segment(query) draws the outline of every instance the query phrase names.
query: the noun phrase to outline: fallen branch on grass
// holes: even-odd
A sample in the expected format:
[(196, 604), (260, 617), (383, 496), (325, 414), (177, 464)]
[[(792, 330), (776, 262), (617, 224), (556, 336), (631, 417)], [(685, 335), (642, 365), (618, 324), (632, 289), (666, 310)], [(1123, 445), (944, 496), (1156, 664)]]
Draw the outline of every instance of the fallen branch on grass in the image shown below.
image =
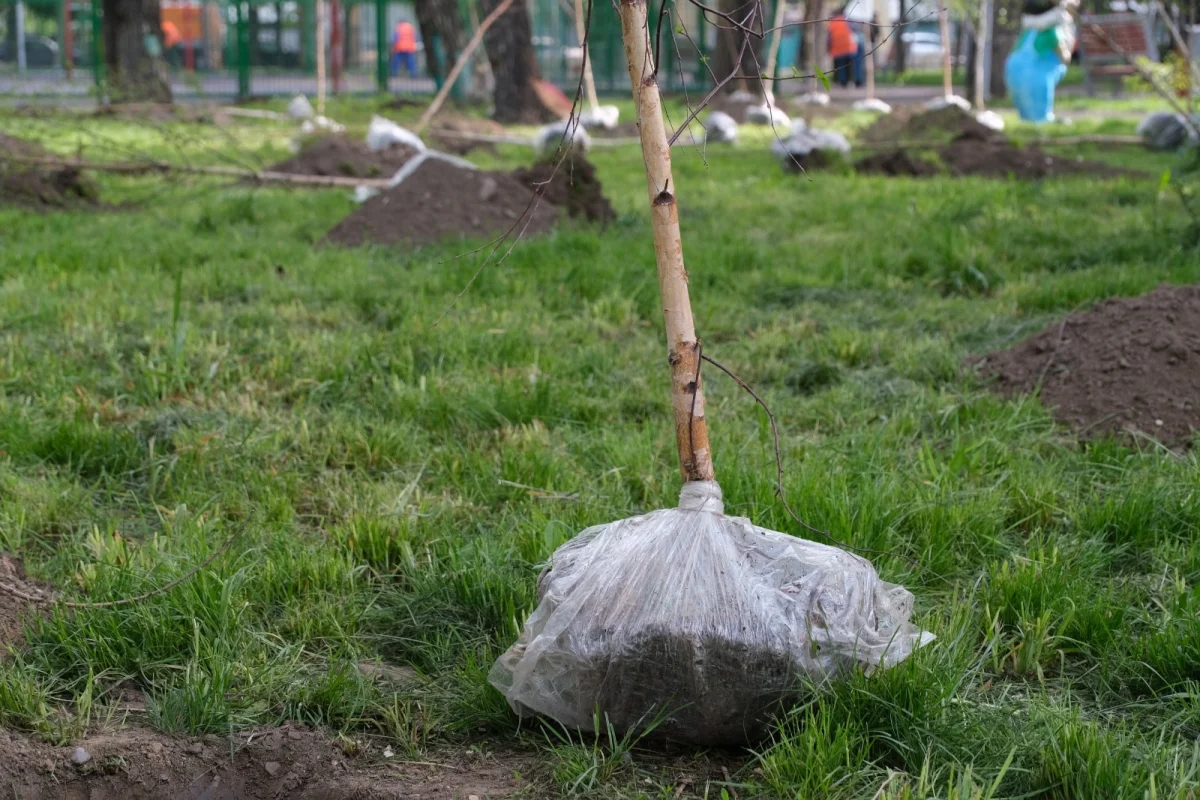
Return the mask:
[(298, 185), (354, 188), (364, 186), (383, 189), (388, 187), (390, 180), (297, 174), (216, 166), (191, 166), (158, 161), (112, 162), (90, 162), (82, 160), (38, 157), (25, 157), (2, 155), (0, 161), (61, 169), (70, 168), (87, 171), (94, 171), (133, 175), (151, 173), (183, 173), (237, 178), (260, 183), (282, 183)]
[[(237, 537), (233, 535), (204, 561), (182, 576), (158, 588), (134, 597), (98, 602), (57, 601), (64, 607), (75, 609), (91, 609), (117, 607), (141, 602), (163, 594), (189, 580), (214, 561), (229, 548)], [(0, 591), (28, 602), (39, 604), (51, 604), (55, 602), (54, 598), (43, 595), (34, 595), (20, 590), (8, 584), (0, 582)]]

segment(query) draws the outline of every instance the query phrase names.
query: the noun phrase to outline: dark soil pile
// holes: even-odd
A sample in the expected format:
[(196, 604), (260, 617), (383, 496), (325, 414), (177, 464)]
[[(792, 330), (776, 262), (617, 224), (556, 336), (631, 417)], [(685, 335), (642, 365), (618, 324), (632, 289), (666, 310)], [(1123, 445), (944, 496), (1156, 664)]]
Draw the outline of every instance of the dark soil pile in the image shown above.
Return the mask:
[(317, 139), (305, 145), (297, 155), (271, 166), (270, 171), (293, 174), (361, 178), (389, 178), (416, 154), (406, 145), (396, 144), (381, 152), (370, 151), (365, 142), (338, 134), (332, 134)]
[(297, 726), (286, 726), (228, 738), (183, 739), (140, 728), (93, 734), (73, 746), (54, 747), (0, 727), (0, 782), (8, 796), (62, 800), (159, 800), (166, 798), (221, 800), (296, 798), (303, 800), (411, 800), (436, 797), (504, 797), (528, 788), (514, 774), (529, 774), (531, 763), (527, 757), (503, 754), (437, 753), (437, 763), (399, 759), (389, 761), (378, 746), (366, 745), (349, 756), (340, 745), (322, 734)]
[(899, 109), (893, 114), (880, 116), (875, 122), (861, 132), (859, 139), (871, 143), (892, 143), (925, 142), (946, 143), (963, 136), (982, 141), (992, 139), (1005, 140), (1004, 135), (981, 124), (970, 114), (955, 106), (947, 106), (936, 110)]
[(51, 153), (34, 143), (0, 133), (0, 203), (18, 205), (42, 209), (96, 205), (98, 192), (94, 183), (73, 167), (53, 168), (24, 163), (16, 159), (43, 158), (53, 157)]
[(554, 205), (565, 208), (571, 218), (606, 224), (615, 219), (616, 213), (603, 192), (603, 187), (592, 164), (583, 157), (575, 157), (563, 161), (556, 169), (552, 162), (542, 161), (529, 168), (520, 168), (511, 173), (514, 177), (535, 193), (544, 185), (543, 198)]
[[(601, 127), (597, 127), (588, 129), (588, 134), (594, 138), (609, 139), (620, 139), (629, 138), (636, 139), (640, 137), (640, 131), (635, 121), (628, 121), (626, 122), (620, 122), (614, 127), (610, 129)], [(741, 113), (744, 117), (745, 108), (744, 106)]]
[(506, 128), (493, 120), (476, 117), (470, 117), (459, 113), (443, 111), (434, 117), (430, 125), (430, 137), (439, 150), (457, 155), (465, 155), (477, 148), (492, 152), (496, 151), (493, 143), (476, 141), (465, 137), (476, 136), (505, 136), (509, 133)]
[[(668, 630), (646, 630), (624, 645), (624, 650), (594, 664), (596, 674), (592, 680), (580, 679), (580, 683), (599, 687), (596, 704), (619, 730), (644, 724), (646, 709), (658, 707), (668, 697), (669, 716), (654, 731), (656, 736), (720, 746), (736, 747), (763, 739), (772, 717), (791, 693), (779, 689), (794, 684), (798, 669), (787, 652), (774, 650), (734, 638), (702, 633), (691, 636)], [(594, 651), (601, 652), (610, 649), (598, 641)]]
[(860, 173), (893, 176), (925, 177), (938, 174), (940, 170), (938, 165), (926, 159), (916, 156), (905, 150), (896, 149), (876, 153), (855, 162), (855, 170)]
[(1008, 395), (1032, 392), (1041, 384), (1040, 397), (1060, 421), (1078, 430), (1084, 437), (1110, 433), (1134, 439), (1138, 433), (1148, 435), (1173, 448), (1187, 448), (1200, 425), (1200, 286), (1171, 287), (1165, 285), (1141, 297), (1108, 299), (1086, 312), (1076, 314), (1006, 351), (990, 354), (979, 362), (983, 374), (995, 377), (995, 389)]
[(468, 170), (437, 159), (429, 159), (398, 186), (374, 196), (344, 219), (327, 234), (326, 240), (334, 244), (352, 247), (370, 243), (423, 245), (446, 239), (465, 237), (498, 237), (511, 231), (513, 236), (534, 234), (549, 230), (558, 218), (557, 208), (548, 203), (534, 203), (533, 193), (517, 179), (505, 173)]
[(1018, 148), (1006, 139), (977, 140), (967, 137), (960, 137), (938, 152), (951, 175), (996, 178), (1040, 179), (1068, 175), (1087, 175), (1095, 177), (1116, 177), (1129, 174), (1127, 171), (1094, 161), (1053, 156), (1033, 147)]
[[(1086, 175), (1100, 177), (1116, 177), (1129, 172), (1099, 162), (1053, 156), (1033, 147), (1019, 148), (1001, 133), (982, 125), (971, 115), (954, 106), (916, 113), (900, 113), (882, 117), (859, 135), (864, 142), (878, 144), (895, 142), (895, 146), (855, 162), (856, 170), (863, 173), (896, 176), (925, 177), (944, 173), (957, 177), (1039, 179), (1067, 175)], [(936, 156), (937, 162), (920, 157), (924, 152)]]

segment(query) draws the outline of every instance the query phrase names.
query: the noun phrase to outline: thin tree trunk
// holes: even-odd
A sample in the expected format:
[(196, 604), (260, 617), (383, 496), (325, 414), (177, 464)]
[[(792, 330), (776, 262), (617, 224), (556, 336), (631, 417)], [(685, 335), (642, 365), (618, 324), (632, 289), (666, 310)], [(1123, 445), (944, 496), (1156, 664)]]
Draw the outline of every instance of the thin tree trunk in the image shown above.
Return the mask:
[(103, 0), (103, 39), (110, 98), (115, 102), (147, 102), (170, 103), (173, 99), (166, 77), (166, 65), (162, 58), (161, 17), (157, 0)]
[(973, 84), (974, 88), (974, 104), (981, 110), (986, 108), (987, 92), (986, 58), (991, 45), (989, 36), (991, 5), (990, 0), (980, 0), (980, 8), (974, 44), (975, 45), (972, 62), (974, 66)]
[(681, 471), (686, 481), (712, 481), (714, 476), (705, 415), (705, 406), (700, 376), (700, 344), (695, 333), (682, 247), (670, 154), (650, 46), (646, 0), (619, 0), (625, 50), (636, 108), (650, 203), (659, 282), (665, 321), (671, 377), (671, 394)]
[(949, 98), (953, 93), (951, 48), (948, 11), (943, 0), (939, 6), (939, 25), (942, 48), (943, 83), (944, 95)]
[[(574, 0), (574, 12), (576, 31), (579, 44), (583, 51), (583, 60), (581, 67), (586, 95), (589, 107), (593, 112), (599, 107), (599, 103), (594, 80), (590, 43), (586, 41), (588, 24), (587, 14), (584, 7), (585, 0)], [(593, 14), (595, 9), (593, 5)]]
[[(736, 73), (746, 77), (730, 82), (728, 86), (737, 88), (760, 97), (765, 97), (761, 75), (763, 63), (758, 53), (762, 42), (760, 38), (753, 37), (724, 20), (719, 20), (717, 48), (713, 61), (715, 75), (719, 80)], [(764, 19), (764, 4), (759, 0), (751, 2), (744, 0), (720, 0), (719, 7), (721, 11), (732, 15), (738, 22), (755, 31), (763, 31), (767, 26)]]
[(906, 31), (907, 0), (899, 0), (899, 23), (894, 46), (896, 49), (895, 68), (898, 75), (903, 75), (906, 69), (907, 49), (903, 36)]
[(822, 18), (823, 6), (823, 0), (808, 0), (805, 7), (805, 22), (803, 30), (805, 53), (805, 67), (806, 73), (813, 76), (809, 81), (811, 90), (818, 90), (818, 85), (816, 75), (820, 70), (823, 55), (825, 51), (825, 38), (826, 28), (825, 23), (817, 21)]
[[(494, 119), (504, 123), (522, 123), (535, 124), (552, 120), (554, 116), (541, 102), (533, 82), (541, 78), (532, 40), (532, 30), (526, 0), (517, 0), (485, 34), (484, 43), (495, 80), (494, 101)], [(480, 10), (486, 16), (498, 6), (501, 0), (481, 0)]]
[[(415, 0), (414, 5), (422, 39), (425, 44), (425, 57), (428, 74), (437, 80), (443, 80), (457, 59), (463, 44), (463, 33), (457, 3), (446, 0)], [(433, 43), (436, 38), (440, 42), (443, 58), (439, 59)]]

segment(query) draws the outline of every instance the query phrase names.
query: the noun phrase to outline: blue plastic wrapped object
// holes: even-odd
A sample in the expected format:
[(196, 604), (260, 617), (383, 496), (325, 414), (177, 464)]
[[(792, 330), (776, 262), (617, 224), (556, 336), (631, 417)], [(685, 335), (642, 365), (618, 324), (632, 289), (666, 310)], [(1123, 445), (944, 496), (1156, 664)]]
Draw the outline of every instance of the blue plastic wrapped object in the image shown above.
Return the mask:
[(1006, 62), (1005, 73), (1007, 88), (1021, 119), (1033, 122), (1049, 122), (1054, 120), (1053, 105), (1056, 86), (1065, 74), (1067, 69), (1064, 56), (1068, 59), (1074, 44), (1074, 26), (1069, 13), (1064, 6), (1056, 6), (1040, 14), (1025, 14), (1022, 19), (1023, 30)]

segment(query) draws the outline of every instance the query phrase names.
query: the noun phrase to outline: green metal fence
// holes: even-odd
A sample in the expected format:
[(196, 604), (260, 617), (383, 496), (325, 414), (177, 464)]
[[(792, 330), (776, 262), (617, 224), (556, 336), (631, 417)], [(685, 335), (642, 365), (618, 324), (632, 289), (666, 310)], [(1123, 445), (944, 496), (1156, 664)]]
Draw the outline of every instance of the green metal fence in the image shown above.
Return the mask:
[[(426, 72), (425, 59), (418, 54), (416, 74), (392, 73), (391, 33), (401, 20), (417, 24), (413, 3), (380, 0), (161, 0), (164, 52), (174, 96), (225, 98), (314, 93), (316, 86), (317, 9), (322, 2), (330, 91), (336, 93), (402, 92), (432, 93), (439, 83)], [(63, 98), (103, 94), (102, 11), (100, 0), (0, 0), (0, 96)], [(578, 83), (581, 54), (570, 3), (559, 0), (526, 0), (533, 26), (534, 42), (543, 76), (571, 95)], [(668, 90), (706, 88), (708, 75), (701, 56), (712, 48), (715, 32), (688, 2), (674, 7), (676, 24), (662, 33), (663, 61), (659, 79)], [(629, 92), (618, 17), (609, 2), (595, 0), (590, 51), (598, 90), (603, 93)], [(468, 69), (456, 90), (485, 93), (476, 70)], [(459, 0), (464, 33), (472, 30), (467, 0)], [(679, 0), (650, 0), (656, 15), (661, 2), (674, 3)], [(440, 48), (443, 44), (433, 40), (419, 46)], [(475, 59), (485, 58), (481, 48)]]

